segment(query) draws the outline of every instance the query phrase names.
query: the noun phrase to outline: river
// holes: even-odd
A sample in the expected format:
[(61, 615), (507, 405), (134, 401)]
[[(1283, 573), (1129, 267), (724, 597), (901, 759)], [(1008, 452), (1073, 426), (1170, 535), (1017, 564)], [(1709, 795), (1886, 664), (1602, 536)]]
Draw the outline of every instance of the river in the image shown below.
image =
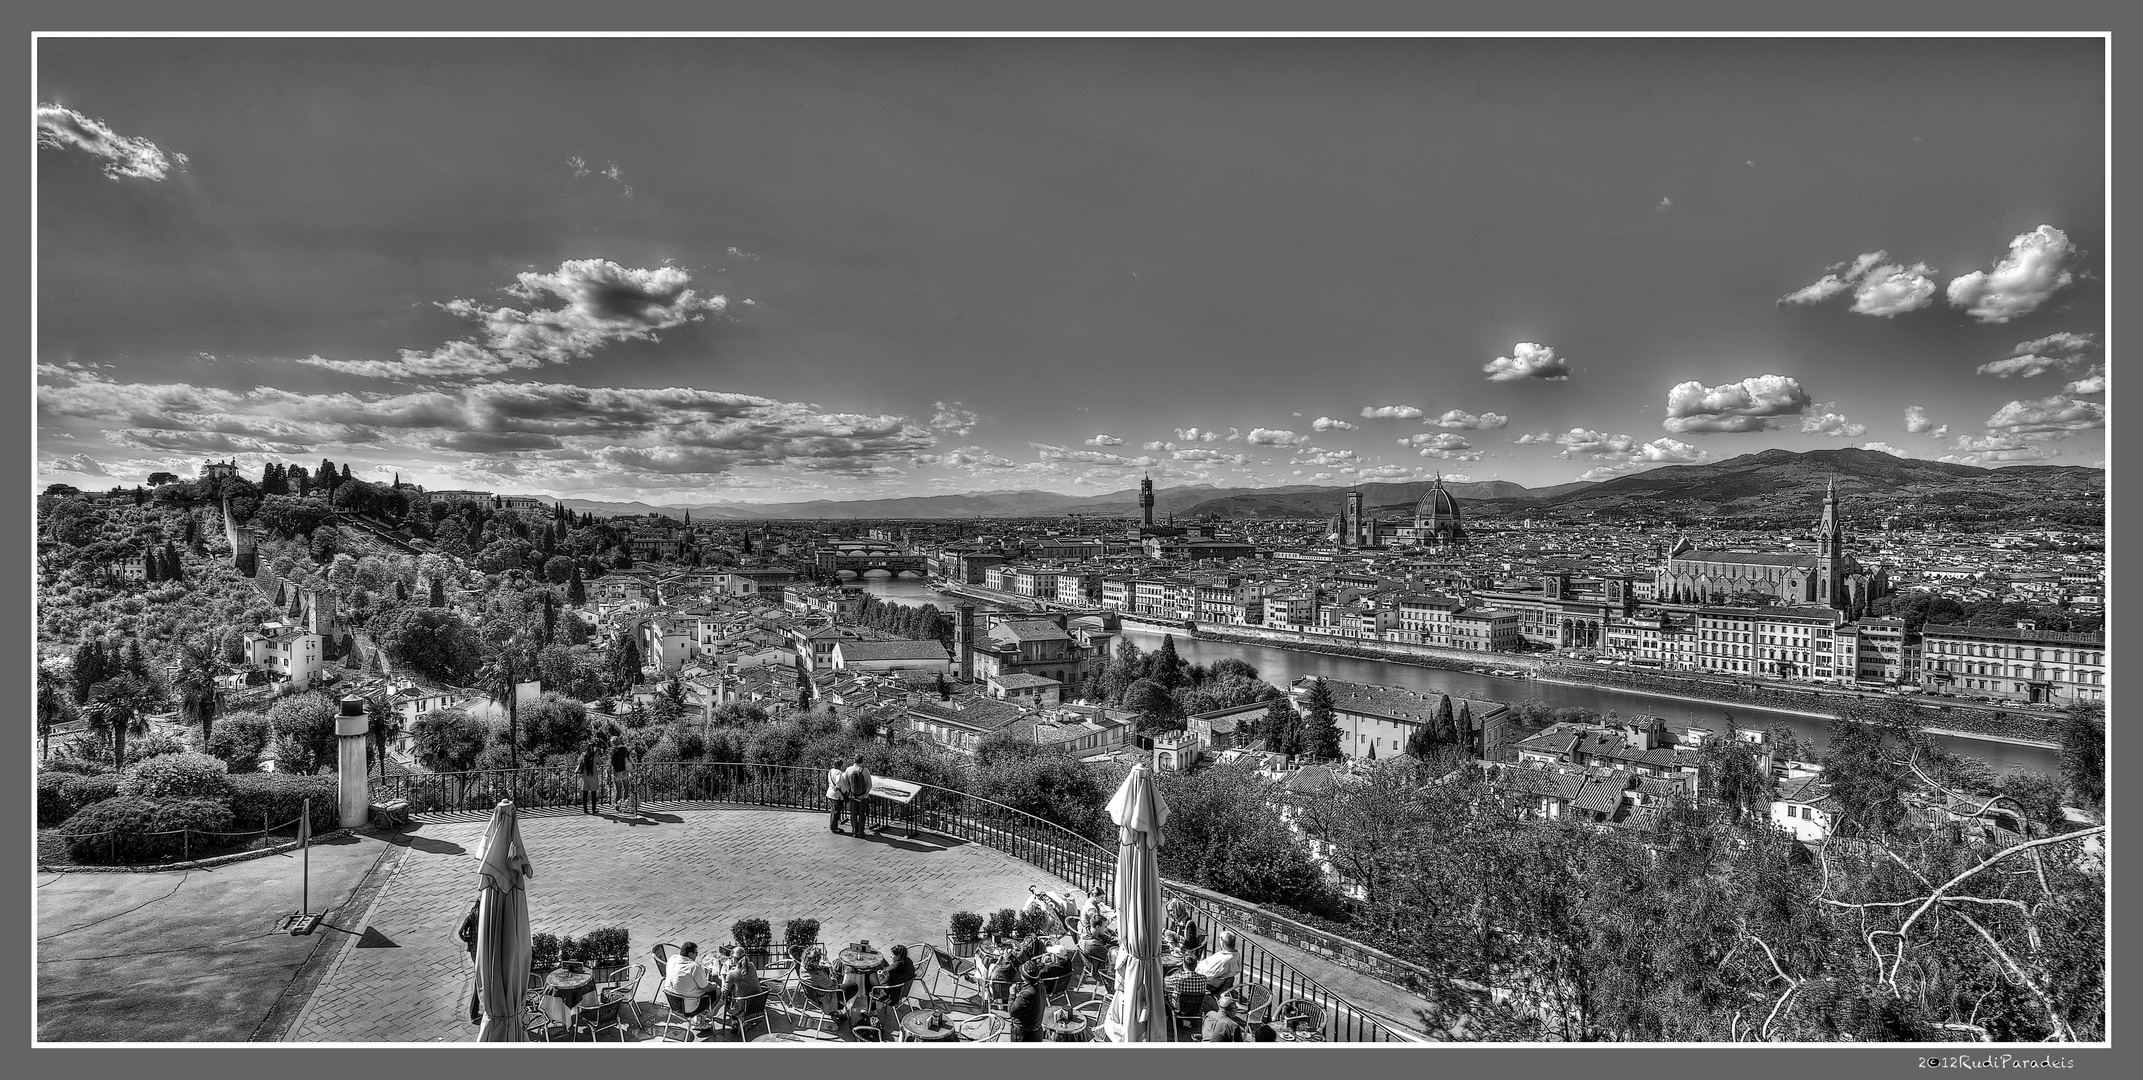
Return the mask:
[[(1827, 744), (1827, 721), (1745, 705), (1726, 706), (1633, 694), (1614, 689), (1503, 678), (1375, 660), (1176, 635), (1176, 651), (1187, 661), (1206, 665), (1228, 656), (1256, 667), (1264, 681), (1283, 687), (1302, 676), (1315, 675), (1351, 682), (1400, 686), (1419, 692), (1435, 692), (1486, 700), (1510, 702), (1532, 698), (1555, 707), (1581, 707), (1603, 714), (1612, 710), (1622, 716), (1658, 715), (1673, 724), (1702, 723), (1722, 729), (1729, 710), (1741, 727), (1768, 727), (1781, 722), (1818, 747)], [(2059, 751), (2051, 749), (1937, 735), (1936, 739), (1947, 751), (1981, 759), (1999, 773), (2015, 768), (2050, 776), (2059, 775)], [(1125, 623), (1122, 634), (1144, 650), (1158, 648), (1166, 630)]]

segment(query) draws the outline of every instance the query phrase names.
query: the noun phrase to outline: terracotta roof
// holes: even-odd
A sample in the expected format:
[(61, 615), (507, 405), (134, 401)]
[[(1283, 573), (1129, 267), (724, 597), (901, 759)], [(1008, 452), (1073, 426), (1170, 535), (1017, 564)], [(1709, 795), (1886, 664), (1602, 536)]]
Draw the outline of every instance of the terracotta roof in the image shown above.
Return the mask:
[(1071, 640), (1065, 630), (1052, 622), (1039, 620), (1015, 620), (999, 624), (990, 631), (991, 636), (1002, 636), (1018, 642), (1034, 641)]
[(834, 647), (848, 662), (894, 660), (929, 660), (946, 661), (950, 657), (941, 642), (899, 639), (886, 641), (842, 641)]

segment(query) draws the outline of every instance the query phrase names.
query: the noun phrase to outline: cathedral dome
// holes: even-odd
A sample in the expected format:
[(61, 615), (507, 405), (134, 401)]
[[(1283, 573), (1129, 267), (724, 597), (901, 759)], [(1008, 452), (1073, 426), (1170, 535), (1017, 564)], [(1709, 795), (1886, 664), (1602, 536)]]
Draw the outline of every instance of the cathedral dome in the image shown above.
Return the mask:
[(1456, 500), (1438, 478), (1424, 494), (1417, 504), (1415, 515), (1421, 525), (1432, 528), (1443, 526), (1456, 527), (1460, 521), (1460, 513)]

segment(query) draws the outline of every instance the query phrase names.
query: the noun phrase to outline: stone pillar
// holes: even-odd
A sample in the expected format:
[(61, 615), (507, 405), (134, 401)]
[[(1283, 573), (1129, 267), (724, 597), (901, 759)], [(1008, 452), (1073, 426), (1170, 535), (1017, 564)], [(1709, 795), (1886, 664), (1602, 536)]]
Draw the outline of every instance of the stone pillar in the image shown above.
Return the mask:
[(367, 747), (370, 721), (363, 698), (343, 697), (336, 723), (339, 826), (343, 828), (357, 828), (367, 824), (370, 805), (367, 764)]

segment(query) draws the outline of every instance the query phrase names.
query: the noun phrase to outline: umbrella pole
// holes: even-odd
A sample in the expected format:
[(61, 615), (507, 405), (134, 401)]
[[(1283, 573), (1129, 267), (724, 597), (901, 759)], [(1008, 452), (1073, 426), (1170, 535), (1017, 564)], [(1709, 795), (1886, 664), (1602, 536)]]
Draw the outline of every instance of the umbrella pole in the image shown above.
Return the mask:
[[(308, 827), (306, 839), (302, 846), (301, 863), (301, 913), (309, 913), (309, 858), (310, 836)], [(309, 826), (310, 816), (310, 800), (307, 796), (302, 801), (304, 820)]]

